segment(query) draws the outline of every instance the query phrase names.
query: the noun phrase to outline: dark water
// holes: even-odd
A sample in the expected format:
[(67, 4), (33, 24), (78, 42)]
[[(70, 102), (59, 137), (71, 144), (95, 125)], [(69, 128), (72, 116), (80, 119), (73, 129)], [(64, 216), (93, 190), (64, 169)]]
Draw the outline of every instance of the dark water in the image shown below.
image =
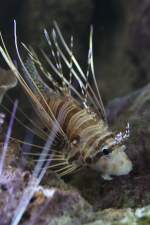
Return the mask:
[[(14, 45), (13, 30), (13, 20), (16, 19), (17, 23), (17, 31), (18, 39), (29, 44), (40, 47), (45, 48), (46, 44), (44, 43), (42, 33), (44, 27), (49, 28), (53, 20), (57, 21), (64, 35), (68, 37), (73, 33), (75, 41), (74, 51), (84, 69), (86, 69), (87, 55), (88, 48), (89, 28), (91, 24), (93, 24), (94, 30), (94, 60), (97, 79), (100, 84), (102, 96), (105, 102), (115, 97), (125, 95), (132, 91), (145, 85), (150, 81), (149, 70), (149, 59), (148, 48), (142, 47), (140, 54), (138, 54), (138, 47), (143, 46), (142, 43), (149, 39), (149, 26), (144, 31), (146, 25), (143, 24), (143, 32), (142, 29), (142, 25), (140, 25), (142, 18), (146, 18), (147, 25), (149, 20), (149, 15), (147, 12), (142, 14), (138, 11), (141, 7), (139, 3), (135, 1), (135, 8), (132, 10), (133, 1), (128, 1), (124, 2), (120, 0), (108, 0), (70, 1), (70, 2), (63, 0), (59, 1), (43, 0), (22, 1), (16, 0), (7, 0), (2, 2), (0, 8), (0, 30), (1, 30), (7, 46), (12, 56), (13, 60), (16, 60), (16, 54)], [(7, 67), (1, 56), (0, 59), (0, 63), (3, 67)], [(147, 11), (148, 10), (148, 6), (143, 5)], [(136, 21), (137, 15), (139, 15), (139, 20)], [(134, 45), (135, 41), (137, 43), (135, 49)], [(130, 21), (134, 21), (130, 25)], [(141, 41), (138, 37), (142, 38)]]

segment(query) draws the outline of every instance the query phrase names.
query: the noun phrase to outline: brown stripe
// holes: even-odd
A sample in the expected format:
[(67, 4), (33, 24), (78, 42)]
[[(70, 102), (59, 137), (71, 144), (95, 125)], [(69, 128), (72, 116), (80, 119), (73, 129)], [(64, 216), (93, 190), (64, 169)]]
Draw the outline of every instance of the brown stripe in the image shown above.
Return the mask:
[[(62, 126), (62, 130), (63, 128), (64, 132), (66, 132), (68, 125), (69, 122), (73, 115), (77, 113), (78, 111), (79, 113), (80, 108), (76, 106), (72, 100), (70, 100), (70, 101), (67, 108), (66, 108), (66, 114), (68, 115), (65, 115), (65, 118), (62, 124), (61, 124)], [(62, 110), (64, 114), (63, 106), (64, 108), (66, 103), (67, 105), (67, 103), (68, 102), (64, 101), (60, 103), (58, 108), (57, 109), (57, 118), (59, 115), (59, 113), (61, 113)], [(68, 107), (68, 109), (71, 108), (72, 108), (71, 110), (67, 110)]]
[(99, 147), (103, 146), (101, 145), (106, 143), (104, 142), (109, 138), (113, 138), (114, 136), (113, 132), (112, 134), (111, 132), (109, 135), (105, 137), (101, 140), (100, 141), (98, 144)]
[(87, 129), (89, 127), (93, 125), (96, 125), (96, 121), (95, 121), (90, 117), (89, 119), (87, 115), (87, 119), (80, 127), (76, 127), (75, 130), (77, 133), (81, 133), (79, 132), (83, 130), (83, 129)]

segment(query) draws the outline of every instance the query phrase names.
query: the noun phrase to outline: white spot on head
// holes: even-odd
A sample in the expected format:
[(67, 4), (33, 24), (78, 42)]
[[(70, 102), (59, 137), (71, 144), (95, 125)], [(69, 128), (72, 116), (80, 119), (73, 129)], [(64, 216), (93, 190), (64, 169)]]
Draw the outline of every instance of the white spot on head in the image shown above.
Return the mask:
[(77, 140), (75, 138), (72, 142), (73, 145), (76, 145), (77, 144)]

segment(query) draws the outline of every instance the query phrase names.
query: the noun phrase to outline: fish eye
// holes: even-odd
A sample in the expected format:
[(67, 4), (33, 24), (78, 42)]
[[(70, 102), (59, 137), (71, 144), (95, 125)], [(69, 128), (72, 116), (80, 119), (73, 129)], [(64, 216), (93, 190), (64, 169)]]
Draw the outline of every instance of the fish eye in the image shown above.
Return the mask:
[(108, 155), (110, 152), (110, 150), (106, 148), (105, 147), (102, 151), (103, 155)]

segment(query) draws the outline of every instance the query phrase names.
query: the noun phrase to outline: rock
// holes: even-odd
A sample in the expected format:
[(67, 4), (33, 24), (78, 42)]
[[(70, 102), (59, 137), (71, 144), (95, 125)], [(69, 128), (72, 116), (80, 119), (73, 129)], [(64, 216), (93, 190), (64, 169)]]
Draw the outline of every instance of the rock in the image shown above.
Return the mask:
[[(66, 191), (53, 187), (49, 188), (49, 187), (40, 186), (40, 185), (36, 187), (35, 192), (21, 220), (20, 225), (42, 225), (46, 224), (55, 225), (60, 224), (67, 225), (71, 224), (76, 225), (76, 224), (93, 225), (101, 224), (116, 225), (127, 224), (133, 225), (142, 223), (146, 225), (149, 224), (150, 218), (150, 206), (135, 209), (135, 210), (129, 208), (127, 209), (112, 209), (110, 208), (93, 212), (91, 207), (81, 196), (77, 191), (72, 190)], [(20, 200), (29, 181), (32, 177), (30, 173), (21, 171), (20, 169), (14, 170), (9, 169), (2, 174), (0, 178), (0, 223), (4, 225), (9, 225), (13, 217), (15, 210), (16, 210)], [(28, 195), (25, 197), (28, 198)]]
[[(74, 225), (74, 221), (86, 222), (88, 217), (87, 214), (92, 212), (91, 207), (80, 195), (80, 194), (75, 191), (65, 191), (58, 189), (54, 187), (52, 188), (48, 188), (40, 186), (36, 186), (35, 192), (23, 216), (21, 224), (26, 225), (33, 224), (40, 225), (48, 223), (51, 224), (58, 224), (57, 221), (59, 221), (61, 217), (65, 217), (64, 218), (64, 221), (68, 221), (65, 218), (68, 218)], [(27, 188), (28, 182), (33, 179), (30, 173), (24, 172), (20, 170), (7, 170), (1, 175), (0, 180), (0, 223), (4, 225), (9, 225), (12, 219), (16, 209), (19, 210), (18, 213), (21, 213), (22, 207), (24, 207), (25, 201), (27, 200), (29, 195), (27, 191), (31, 191), (34, 186), (30, 186), (29, 190)], [(19, 209), (17, 207), (20, 203), (20, 201), (24, 195), (26, 190), (26, 196)], [(36, 179), (32, 180), (36, 182)]]
[(150, 176), (148, 175), (142, 176), (131, 174), (127, 176), (117, 177), (116, 177), (111, 181), (105, 181), (100, 178), (100, 174), (97, 174), (93, 171), (85, 170), (87, 171), (82, 171), (82, 173), (76, 174), (76, 176), (72, 179), (71, 184), (79, 190), (82, 195), (94, 208), (96, 210), (104, 209), (109, 208), (130, 208), (141, 207), (146, 205), (149, 204), (150, 200), (149, 191), (148, 191), (150, 187), (149, 182), (150, 184)]
[(119, 98), (113, 101), (109, 104), (107, 109), (108, 115), (110, 119), (110, 123), (115, 127), (120, 129), (121, 125), (123, 129), (123, 127), (125, 123), (130, 122), (131, 132), (130, 138), (127, 144), (128, 153), (134, 162), (135, 169), (134, 171), (138, 176), (145, 175), (149, 175), (149, 169), (150, 169), (148, 161), (149, 161), (150, 154), (149, 145), (149, 126), (150, 116), (149, 118), (150, 103), (149, 98), (150, 100), (150, 93), (149, 91), (150, 87), (150, 83), (143, 88), (125, 97), (119, 99)]
[(150, 49), (150, 29), (149, 25), (150, 21), (150, 2), (146, 0), (142, 1), (142, 4), (141, 2), (137, 0), (132, 0), (134, 1), (130, 1), (129, 5), (128, 22), (128, 31), (127, 29), (128, 35), (128, 53), (131, 60), (137, 71), (137, 79), (134, 83), (134, 86), (139, 87), (140, 83), (145, 84), (149, 81), (150, 81), (149, 70), (149, 65), (150, 59), (149, 55)]
[(22, 190), (26, 187), (25, 186), (26, 183), (24, 179), (25, 177), (23, 173), (18, 169), (16, 170), (6, 170), (1, 174), (0, 179), (0, 219), (0, 223), (4, 225), (10, 224), (13, 214), (18, 205), (18, 201), (22, 194)]
[[(150, 220), (150, 205), (141, 208), (133, 209), (128, 208), (126, 209), (112, 209), (110, 208), (93, 212), (91, 207), (80, 195), (77, 191), (63, 191), (54, 187), (52, 188), (40, 186), (40, 185), (36, 187), (35, 192), (19, 224), (22, 225), (45, 225), (43, 224), (57, 225), (61, 224), (66, 225), (75, 224), (94, 225), (102, 224), (111, 225), (121, 225), (126, 224), (132, 225), (141, 224), (148, 225)], [(3, 173), (0, 178), (0, 223), (4, 225), (9, 225), (14, 215), (16, 209), (27, 185), (29, 181), (32, 177), (29, 173), (18, 170), (8, 170)], [(22, 207), (25, 205), (22, 201)], [(27, 194), (25, 198), (28, 198)], [(21, 213), (21, 207), (20, 210)], [(19, 210), (18, 213), (19, 216)]]
[[(107, 101), (114, 98), (114, 97), (127, 95), (127, 94), (132, 92), (132, 91), (142, 87), (147, 84), (150, 80), (149, 69), (150, 59), (149, 55), (150, 49), (150, 29), (149, 25), (150, 21), (150, 2), (146, 0), (142, 1), (136, 0), (126, 1), (126, 2), (117, 0), (114, 4), (114, 1), (109, 1), (109, 3), (105, 5), (100, 0), (99, 2), (106, 17), (106, 24), (102, 24), (101, 20), (101, 11), (99, 8), (99, 16), (96, 22), (96, 34), (94, 46), (96, 46), (95, 51), (95, 69), (100, 85), (103, 97)], [(110, 28), (112, 24), (113, 29)], [(110, 12), (110, 6), (112, 10)]]
[[(64, 192), (60, 190), (54, 189), (43, 189), (43, 194), (39, 192), (35, 193), (35, 195), (39, 196), (31, 203), (29, 207), (29, 212), (28, 209), (26, 213), (28, 219), (26, 223), (22, 223), (25, 225), (29, 224), (29, 220), (34, 221), (35, 219), (36, 224), (44, 224), (49, 221), (49, 224), (54, 223), (53, 219), (57, 220), (56, 219), (64, 215), (67, 215), (72, 217), (73, 224), (75, 220), (79, 222), (80, 220), (80, 222), (84, 221), (86, 217), (86, 213), (90, 213), (91, 211), (89, 205), (85, 203), (85, 202), (78, 193), (72, 192)], [(53, 192), (53, 195), (49, 198), (50, 192)], [(37, 215), (39, 211), (42, 214), (39, 214), (39, 219)], [(46, 193), (47, 190), (47, 195)]]

